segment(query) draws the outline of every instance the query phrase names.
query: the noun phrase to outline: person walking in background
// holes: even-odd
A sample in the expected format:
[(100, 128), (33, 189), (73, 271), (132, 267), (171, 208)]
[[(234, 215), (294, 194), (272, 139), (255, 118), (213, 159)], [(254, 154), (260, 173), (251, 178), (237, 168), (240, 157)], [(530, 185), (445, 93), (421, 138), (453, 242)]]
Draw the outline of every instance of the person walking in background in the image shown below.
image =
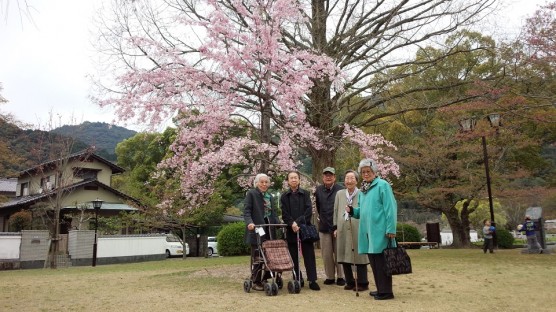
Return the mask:
[(484, 225), (482, 230), (483, 234), (484, 241), (483, 250), (486, 255), (487, 249), (492, 253), (493, 253), (493, 234), (494, 230), (491, 226), (491, 221), (486, 219), (483, 222)]
[[(245, 236), (245, 242), (251, 246), (251, 255), (254, 260), (259, 254), (257, 239), (256, 235), (260, 235), (255, 230), (255, 225), (270, 224), (276, 224), (280, 223), (274, 206), (271, 193), (267, 192), (270, 185), (270, 178), (265, 174), (257, 174), (254, 180), (254, 188), (248, 191), (245, 199), (244, 220), (247, 225)], [(252, 275), (251, 280), (254, 282), (253, 289), (263, 291), (263, 280), (270, 277), (268, 273), (263, 277), (263, 263), (259, 262), (254, 264), (252, 268)], [(273, 238), (269, 234), (274, 230), (267, 226), (262, 229), (266, 232), (261, 237), (261, 242)]]
[(358, 248), (359, 254), (367, 254), (370, 262), (377, 291), (371, 291), (370, 294), (376, 300), (384, 300), (393, 299), (394, 295), (392, 287), (392, 276), (386, 275), (386, 264), (382, 254), (383, 250), (387, 248), (389, 240), (394, 248), (397, 245), (394, 239), (396, 235), (397, 217), (397, 204), (391, 187), (389, 183), (377, 176), (378, 169), (375, 162), (371, 159), (362, 159), (359, 164), (358, 170), (363, 180), (361, 186), (358, 197), (358, 207), (353, 207), (347, 206), (346, 211), (355, 218), (360, 220), (359, 227)]
[(525, 231), (526, 236), (527, 240), (527, 251), (530, 253), (542, 253), (543, 251), (542, 247), (538, 241), (536, 233), (537, 229), (535, 223), (531, 220), (531, 216), (527, 215), (526, 214), (525, 221), (523, 224), (518, 225), (518, 231)]
[[(323, 185), (318, 185), (315, 192), (316, 206), (319, 216), (319, 232), (321, 251), (326, 277), (324, 284), (330, 285), (335, 283), (340, 286), (344, 286), (345, 282), (343, 269), (341, 265), (337, 263), (336, 254), (336, 242), (333, 236), (333, 224), (334, 204), (336, 193), (344, 188), (336, 183), (335, 169), (331, 167), (326, 167), (323, 171)], [(337, 281), (335, 279), (337, 275)]]
[[(295, 272), (300, 272), (299, 267), (299, 263), (297, 239), (297, 234), (301, 224), (311, 225), (312, 210), (312, 206), (309, 192), (299, 187), (300, 185), (300, 174), (296, 171), (290, 171), (287, 176), (287, 181), (289, 188), (286, 192), (282, 194), (280, 201), (282, 212), (282, 221), (287, 224), (286, 237), (290, 254), (294, 263)], [(309, 289), (319, 291), (320, 287), (316, 281), (317, 279), (316, 261), (314, 247), (314, 243), (310, 242), (302, 242), (300, 246), (304, 261), (308, 281), (309, 281)], [(304, 280), (300, 273), (300, 281)], [(305, 284), (301, 282), (301, 285)]]
[[(342, 265), (346, 281), (345, 290), (363, 291), (368, 290), (368, 273), (367, 266), (369, 263), (368, 257), (358, 253), (358, 234), (359, 220), (350, 217), (346, 210), (346, 206), (357, 206), (358, 190), (357, 186), (358, 178), (358, 174), (352, 170), (348, 170), (345, 174), (344, 183), (345, 189), (338, 191), (335, 198), (334, 211), (334, 236), (336, 239), (337, 261)], [(355, 280), (352, 267), (355, 265), (357, 281)]]

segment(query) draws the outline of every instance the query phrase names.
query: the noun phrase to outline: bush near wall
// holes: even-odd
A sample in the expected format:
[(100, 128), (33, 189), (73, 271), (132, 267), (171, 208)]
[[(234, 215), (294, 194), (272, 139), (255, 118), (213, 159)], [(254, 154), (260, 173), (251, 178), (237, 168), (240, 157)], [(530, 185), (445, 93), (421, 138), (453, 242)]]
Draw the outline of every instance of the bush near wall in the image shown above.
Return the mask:
[(30, 229), (32, 222), (32, 216), (31, 212), (23, 210), (13, 214), (9, 219), (9, 224), (11, 231), (15, 232), (19, 232), (22, 230), (26, 230)]
[(222, 256), (250, 255), (250, 246), (245, 243), (245, 232), (246, 226), (244, 222), (238, 222), (226, 225), (222, 228), (218, 234), (217, 238), (218, 242), (218, 253)]

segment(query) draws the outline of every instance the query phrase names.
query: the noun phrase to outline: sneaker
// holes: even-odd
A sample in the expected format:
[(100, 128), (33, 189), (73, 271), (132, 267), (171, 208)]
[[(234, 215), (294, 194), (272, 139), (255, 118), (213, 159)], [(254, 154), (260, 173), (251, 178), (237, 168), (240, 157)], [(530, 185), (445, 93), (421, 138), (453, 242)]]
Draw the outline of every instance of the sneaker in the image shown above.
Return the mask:
[(336, 282), (336, 285), (340, 286), (344, 286), (346, 283), (345, 279), (341, 278), (338, 278)]
[(334, 279), (326, 279), (324, 282), (325, 285), (331, 285), (335, 283)]
[(309, 284), (309, 288), (312, 290), (318, 291), (320, 290), (320, 286), (318, 285), (316, 281), (310, 281)]

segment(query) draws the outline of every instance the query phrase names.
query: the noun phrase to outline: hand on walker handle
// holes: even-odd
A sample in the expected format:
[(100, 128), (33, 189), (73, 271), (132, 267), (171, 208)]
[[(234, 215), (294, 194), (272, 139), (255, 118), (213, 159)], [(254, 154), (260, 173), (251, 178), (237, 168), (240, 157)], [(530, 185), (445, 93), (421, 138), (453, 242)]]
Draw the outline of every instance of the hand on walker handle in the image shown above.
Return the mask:
[(392, 233), (387, 233), (386, 236), (391, 239), (396, 237), (396, 234)]
[(293, 222), (292, 227), (292, 231), (293, 229), (294, 233), (297, 233), (299, 231), (299, 227), (296, 222)]
[(248, 224), (248, 230), (250, 230), (251, 231), (255, 229), (255, 225), (253, 223), (249, 223), (251, 224)]

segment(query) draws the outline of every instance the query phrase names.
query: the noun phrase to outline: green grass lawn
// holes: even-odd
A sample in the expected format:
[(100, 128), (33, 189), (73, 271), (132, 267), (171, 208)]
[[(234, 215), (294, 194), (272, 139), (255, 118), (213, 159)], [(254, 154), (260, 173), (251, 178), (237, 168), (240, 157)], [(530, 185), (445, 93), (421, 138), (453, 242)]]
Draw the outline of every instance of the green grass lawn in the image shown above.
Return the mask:
[[(341, 311), (538, 311), (554, 311), (553, 305), (556, 300), (556, 255), (531, 255), (521, 254), (519, 249), (507, 250), (497, 250), (495, 254), (484, 254), (478, 249), (450, 249), (428, 250), (407, 250), (411, 256), (414, 269), (413, 274), (394, 277), (395, 300), (385, 301), (375, 301), (365, 292), (361, 292), (358, 298), (353, 291), (345, 291), (342, 287), (323, 285), (324, 275), (320, 259), (318, 259), (319, 279), (322, 290), (318, 292), (303, 288), (300, 294), (289, 294), (286, 288), (280, 290), (278, 296), (268, 297), (261, 292), (244, 293), (242, 285), (249, 272), (249, 257), (237, 257), (171, 259), (162, 261), (89, 267), (76, 267), (55, 270), (47, 269), (0, 271), (0, 311), (246, 311)], [(292, 276), (288, 271), (283, 275), (286, 283)]]

